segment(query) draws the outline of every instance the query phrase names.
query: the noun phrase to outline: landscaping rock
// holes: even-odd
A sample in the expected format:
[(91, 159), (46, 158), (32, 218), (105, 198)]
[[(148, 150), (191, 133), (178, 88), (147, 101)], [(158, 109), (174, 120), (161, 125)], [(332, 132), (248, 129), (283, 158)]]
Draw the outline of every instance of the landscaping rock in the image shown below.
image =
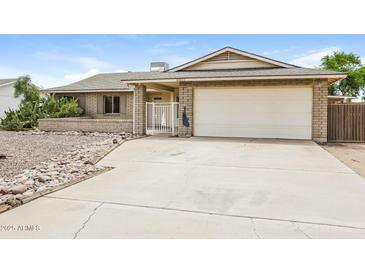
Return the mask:
[(14, 194), (20, 194), (24, 193), (27, 189), (28, 188), (24, 185), (18, 185), (13, 187), (12, 187), (10, 191)]
[(28, 186), (33, 186), (35, 183), (33, 179), (32, 178), (27, 180), (24, 182), (24, 185), (30, 187)]
[[(122, 143), (123, 139), (130, 139), (135, 137), (128, 133), (116, 134), (109, 133), (65, 132), (59, 133), (51, 132), (29, 131), (17, 133), (21, 135), (37, 135), (38, 138), (43, 137), (38, 135), (52, 136), (61, 135), (80, 136), (77, 138), (94, 137), (104, 137), (97, 142), (90, 142), (80, 145), (73, 145), (72, 150), (56, 154), (52, 151), (52, 156), (47, 160), (39, 162), (33, 166), (29, 166), (20, 173), (14, 176), (4, 177), (0, 178), (0, 198), (2, 203), (13, 207), (21, 204), (24, 198), (27, 202), (34, 194), (44, 192), (90, 175), (105, 169), (106, 168), (93, 163), (102, 157), (119, 143)], [(57, 150), (57, 146), (52, 149)]]
[[(46, 175), (39, 175), (37, 178), (38, 181), (43, 183), (47, 181), (51, 180), (51, 177)], [(41, 172), (43, 172), (42, 170)]]
[(5, 202), (12, 207), (15, 207), (20, 205), (21, 203), (21, 201), (17, 199), (15, 199), (15, 197), (12, 199), (10, 199)]
[(37, 192), (41, 192), (45, 191), (48, 187), (43, 185), (44, 186), (39, 187), (36, 191)]
[(1, 195), (8, 194), (9, 193), (9, 189), (8, 188), (4, 186), (0, 186), (0, 193)]
[(24, 198), (25, 197), (29, 197), (32, 196), (35, 192), (33, 190), (29, 190), (23, 193)]

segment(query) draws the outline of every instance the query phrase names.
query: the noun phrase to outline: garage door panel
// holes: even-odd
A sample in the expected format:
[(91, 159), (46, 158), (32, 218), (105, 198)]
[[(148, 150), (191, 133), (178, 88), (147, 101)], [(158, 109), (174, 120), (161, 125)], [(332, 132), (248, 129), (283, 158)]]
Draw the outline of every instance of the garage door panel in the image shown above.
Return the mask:
[[(203, 131), (201, 133), (199, 130), (194, 134), (197, 136), (227, 137), (236, 137), (259, 138), (266, 138), (299, 139), (307, 139), (311, 137), (303, 138), (303, 136), (306, 136), (307, 131), (306, 127), (297, 126), (289, 127), (282, 127), (278, 126), (269, 128), (270, 127), (261, 127), (261, 128), (256, 125), (245, 125), (241, 128), (237, 128), (236, 125), (218, 125), (218, 126), (214, 124), (210, 125), (207, 124), (208, 127)], [(229, 132), (229, 136), (225, 135), (227, 134), (222, 135), (222, 132)]]
[[(278, 113), (276, 112), (287, 113), (300, 112), (308, 114), (308, 105), (300, 103), (297, 101), (288, 101), (282, 100), (279, 102), (275, 102), (276, 99), (269, 99), (272, 101), (246, 100), (242, 102), (240, 97), (231, 101), (225, 100), (220, 100), (219, 102), (207, 100), (204, 106), (204, 109), (200, 109), (196, 108), (197, 113), (207, 111), (212, 112), (218, 112), (222, 111), (224, 104), (229, 104), (230, 108), (223, 111), (227, 112), (231, 112), (252, 113), (253, 111), (257, 111), (271, 113)], [(285, 108), (281, 107), (286, 104)]]
[(290, 125), (296, 125), (301, 124), (308, 127), (312, 123), (306, 119), (307, 114), (303, 113), (296, 113), (289, 116), (287, 114), (273, 113), (260, 113), (255, 116), (254, 122), (250, 116), (251, 115), (241, 115), (235, 114), (228, 121), (225, 115), (215, 113), (208, 117), (204, 117), (194, 124), (199, 128), (199, 125), (210, 124), (222, 124), (222, 125), (227, 124), (238, 125), (242, 126), (251, 124), (256, 125), (267, 125), (271, 124), (274, 125), (280, 123), (281, 126)]
[(194, 135), (199, 136), (243, 137), (276, 138), (311, 139), (311, 103), (312, 97), (310, 88), (258, 88), (250, 90), (246, 88), (224, 89), (196, 89), (194, 92)]

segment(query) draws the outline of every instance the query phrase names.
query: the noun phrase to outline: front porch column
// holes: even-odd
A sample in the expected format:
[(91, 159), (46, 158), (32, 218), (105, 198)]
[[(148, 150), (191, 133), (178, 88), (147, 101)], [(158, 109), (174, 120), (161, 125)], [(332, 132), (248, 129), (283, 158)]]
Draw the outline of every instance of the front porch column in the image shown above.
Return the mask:
[(146, 96), (146, 86), (142, 85), (135, 85), (134, 96), (135, 96), (134, 101), (134, 133), (140, 135), (144, 135), (146, 131)]
[(312, 138), (314, 141), (322, 143), (327, 142), (327, 119), (328, 89), (328, 85), (327, 80), (315, 80), (313, 83), (313, 94), (312, 117)]
[[(193, 87), (189, 86), (181, 85), (178, 90), (179, 102), (179, 108), (178, 129), (178, 136), (181, 137), (191, 137), (193, 133)], [(183, 119), (184, 111), (185, 111), (187, 119), (187, 121), (189, 125), (188, 126), (185, 122), (185, 125)]]

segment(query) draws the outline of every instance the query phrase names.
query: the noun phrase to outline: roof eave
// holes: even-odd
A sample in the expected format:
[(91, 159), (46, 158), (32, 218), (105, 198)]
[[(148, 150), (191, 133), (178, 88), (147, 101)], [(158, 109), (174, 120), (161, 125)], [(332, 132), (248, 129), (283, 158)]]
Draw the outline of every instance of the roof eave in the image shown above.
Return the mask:
[(299, 68), (299, 66), (294, 65), (283, 62), (269, 58), (259, 55), (244, 51), (231, 47), (225, 47), (223, 48), (218, 50), (198, 58), (178, 66), (172, 68), (166, 71), (169, 72), (175, 72), (183, 69), (210, 58), (220, 54), (226, 51), (230, 51), (239, 54), (247, 56), (253, 58), (276, 65), (286, 68)]
[(16, 79), (15, 81), (8, 82), (1, 84), (0, 83), (0, 87), (1, 87), (9, 85), (16, 83)]
[(173, 79), (153, 79), (133, 80), (123, 81), (124, 83), (129, 84), (147, 83), (156, 82), (180, 82), (187, 81), (191, 82), (196, 81), (220, 81), (243, 80), (264, 80), (287, 79), (333, 79), (336, 81), (346, 78), (347, 75), (341, 74), (337, 74), (333, 75), (300, 75), (266, 76), (246, 76), (224, 77), (213, 77), (185, 78), (177, 79), (179, 78)]
[(53, 90), (45, 89), (40, 91), (47, 93), (88, 93), (105, 92), (131, 92), (134, 90), (128, 89), (84, 89), (60, 90)]

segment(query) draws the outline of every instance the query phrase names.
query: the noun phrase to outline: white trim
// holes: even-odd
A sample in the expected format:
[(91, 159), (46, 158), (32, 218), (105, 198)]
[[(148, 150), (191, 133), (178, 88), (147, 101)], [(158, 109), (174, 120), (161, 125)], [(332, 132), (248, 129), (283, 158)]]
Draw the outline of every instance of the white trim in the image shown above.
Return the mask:
[(249, 80), (264, 79), (262, 80), (269, 79), (322, 79), (326, 79), (337, 78), (342, 79), (346, 78), (346, 75), (305, 75), (301, 76), (263, 76), (243, 77), (226, 77), (206, 78), (188, 78), (180, 80), (181, 81), (210, 81), (215, 80), (213, 81), (239, 80)]
[(296, 88), (296, 89), (303, 88), (303, 89), (312, 88), (312, 85), (310, 84), (303, 84), (299, 85), (279, 85), (275, 86), (269, 85), (246, 86), (239, 86), (241, 85), (235, 86), (223, 86), (225, 87), (219, 86), (203, 86), (201, 87), (199, 86), (194, 89), (200, 89), (204, 90), (204, 89), (208, 90), (212, 90), (216, 89), (219, 90), (223, 88), (227, 90), (243, 89), (252, 90), (256, 89), (275, 88), (287, 89), (291, 89)]
[(190, 81), (188, 82), (195, 81), (216, 81), (239, 80), (256, 80), (263, 79), (261, 80), (270, 79), (321, 79), (325, 79), (338, 78), (338, 80), (343, 79), (347, 77), (347, 75), (346, 75), (340, 74), (342, 75), (307, 75), (279, 76), (255, 76), (227, 77), (218, 77), (196, 78), (192, 78), (176, 79), (170, 80), (172, 79), (159, 79), (143, 80), (123, 81), (129, 84), (130, 83), (143, 83), (164, 82), (179, 82)]
[(8, 82), (0, 85), (0, 87), (6, 86), (9, 85), (16, 83), (16, 81), (12, 81), (14, 82)]
[(330, 98), (339, 99), (357, 99), (357, 97), (349, 96), (334, 95), (329, 95), (326, 97)]
[(135, 90), (110, 90), (104, 89), (102, 90), (68, 90), (63, 91), (59, 90), (55, 91), (49, 90), (42, 90), (43, 93), (94, 93), (111, 92), (132, 92)]
[(227, 62), (232, 63), (250, 62), (256, 62), (259, 60), (228, 60), (230, 61), (224, 60), (218, 60), (216, 61), (200, 61), (203, 63), (229, 63)]
[[(301, 85), (299, 86), (276, 86), (278, 87), (270, 86), (263, 86), (251, 87), (247, 86), (225, 87), (199, 87), (195, 88), (193, 96), (193, 115), (198, 112), (196, 111), (198, 107), (202, 107), (197, 103), (197, 96), (200, 91), (211, 91), (216, 90), (224, 92), (228, 90), (247, 91), (252, 91), (256, 89), (263, 91), (275, 90), (279, 90), (281, 91), (286, 90), (289, 94), (291, 90), (294, 89), (298, 91), (308, 92), (309, 96), (308, 107), (308, 121), (310, 121), (310, 127), (308, 127), (308, 138), (294, 138), (299, 139), (309, 140), (313, 138), (313, 96), (312, 87), (309, 85)], [(193, 136), (218, 136), (224, 137), (222, 135), (212, 135), (208, 134), (200, 135), (199, 132), (196, 132), (197, 128), (197, 120), (193, 118)], [(279, 137), (255, 136), (257, 137), (249, 136), (240, 136), (239, 137), (258, 138), (273, 138), (288, 139), (288, 137)], [(224, 136), (225, 137), (238, 137), (238, 136), (232, 136), (228, 134)]]
[(180, 70), (191, 66), (223, 53), (229, 51), (227, 52), (232, 52), (237, 54), (251, 58), (268, 63), (286, 68), (291, 68), (296, 67), (296, 66), (273, 60), (263, 57), (252, 54), (235, 49), (233, 48), (227, 47), (212, 53), (200, 58), (196, 59), (192, 61), (179, 66), (169, 70), (167, 71), (171, 72), (175, 72)]
[(128, 84), (132, 84), (147, 83), (152, 82), (150, 83), (157, 82), (176, 82), (180, 80), (178, 79), (152, 79), (148, 80), (123, 80), (124, 83)]

